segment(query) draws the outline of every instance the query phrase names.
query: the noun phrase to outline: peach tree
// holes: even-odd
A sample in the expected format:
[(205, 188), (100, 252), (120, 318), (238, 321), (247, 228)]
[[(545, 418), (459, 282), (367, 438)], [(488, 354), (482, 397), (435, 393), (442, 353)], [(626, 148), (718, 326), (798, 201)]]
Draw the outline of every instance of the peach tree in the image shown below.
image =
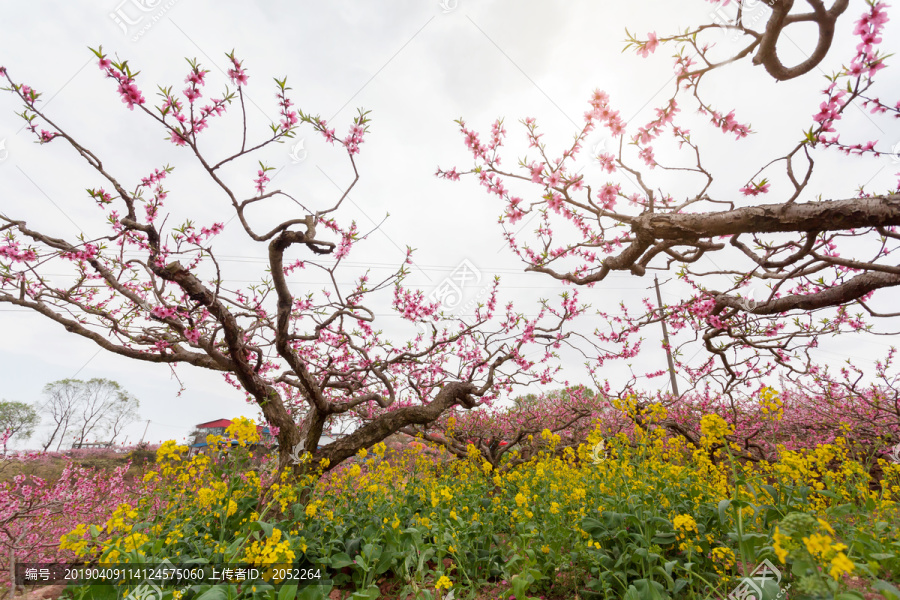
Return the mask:
[[(295, 108), (285, 80), (274, 80), (280, 120), (258, 135), (248, 124), (245, 95), (249, 73), (233, 52), (228, 54), (230, 87), (217, 95), (207, 92), (209, 71), (190, 59), (183, 90), (159, 86), (156, 105), (148, 101), (128, 60), (112, 59), (99, 48), (94, 51), (100, 71), (110, 80), (128, 110), (140, 113), (170, 140), (173, 159), (194, 161), (218, 192), (208, 196), (166, 187), (174, 167), (144, 164), (145, 176), (136, 180), (114, 173), (105, 158), (42, 107), (39, 92), (0, 67), (6, 86), (24, 105), (20, 116), (40, 144), (62, 144), (93, 173), (96, 183), (83, 198), (96, 206), (96, 222), (81, 237), (63, 237), (20, 204), (0, 212), (0, 302), (35, 312), (112, 353), (138, 361), (195, 367), (218, 372), (260, 409), (278, 440), (280, 464), (301, 471), (311, 466), (328, 469), (403, 428), (433, 421), (454, 405), (472, 409), (521, 383), (552, 381), (557, 367), (548, 362), (568, 337), (564, 324), (583, 311), (574, 294), (565, 294), (558, 304), (544, 303), (534, 316), (526, 317), (500, 301), (496, 283), (486, 303), (478, 306), (473, 320), (443, 318), (439, 303), (428, 302), (422, 291), (403, 286), (411, 251), (391, 275), (373, 282), (367, 272), (353, 276), (352, 286), (337, 284), (361, 235), (355, 223), (341, 222), (339, 215), (360, 176), (355, 159), (368, 133), (369, 115), (361, 109), (341, 136), (326, 121)], [(254, 155), (294, 136), (300, 126), (309, 127), (346, 153), (353, 175), (337, 197), (314, 207), (297, 199), (297, 192), (272, 187), (269, 165), (251, 166)], [(243, 289), (227, 285), (228, 271), (217, 257), (230, 243), (218, 242), (226, 225), (219, 217), (227, 211), (237, 220), (249, 254), (257, 247), (267, 263), (257, 282)], [(426, 331), (407, 342), (394, 342), (377, 329), (375, 305), (390, 304), (397, 315)], [(234, 104), (240, 108), (240, 126), (228, 147), (203, 137)], [(317, 448), (329, 421), (342, 416), (355, 418), (361, 425), (346, 437)], [(314, 291), (291, 274), (322, 273), (330, 283)], [(197, 217), (173, 225), (168, 221), (173, 201)], [(277, 201), (289, 201), (293, 214), (285, 214)], [(281, 220), (272, 227), (263, 225), (275, 213)]]

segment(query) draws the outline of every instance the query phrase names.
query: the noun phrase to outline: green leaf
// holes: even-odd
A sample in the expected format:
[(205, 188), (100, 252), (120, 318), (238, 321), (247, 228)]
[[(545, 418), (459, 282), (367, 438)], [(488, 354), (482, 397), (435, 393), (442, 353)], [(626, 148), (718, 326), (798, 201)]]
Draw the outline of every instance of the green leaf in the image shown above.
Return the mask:
[(828, 490), (815, 490), (815, 492), (823, 496), (834, 499), (839, 499), (842, 497), (836, 493), (836, 492)]
[(116, 588), (110, 585), (91, 585), (86, 588), (86, 592), (85, 598), (101, 600), (116, 600), (117, 597)]
[(350, 600), (375, 600), (381, 596), (380, 591), (377, 586), (373, 585), (367, 589), (363, 591), (358, 591), (353, 593)]
[(623, 597), (623, 600), (645, 600), (638, 592), (636, 588), (632, 584), (628, 589)]
[(137, 532), (142, 531), (148, 528), (152, 524), (149, 522), (141, 522), (137, 523), (132, 526), (132, 530), (133, 532)]
[(633, 587), (639, 592), (641, 600), (667, 600), (670, 596), (666, 594), (664, 588), (659, 582), (649, 579), (644, 578), (633, 581)]
[(330, 585), (326, 586), (320, 585), (307, 585), (300, 589), (297, 600), (327, 600), (327, 596), (333, 586)]
[(774, 600), (781, 597), (782, 590), (776, 582), (769, 580), (765, 580), (767, 581), (761, 582), (763, 594), (763, 600)]
[(346, 552), (348, 556), (354, 557), (359, 554), (363, 538), (355, 538), (348, 541), (346, 547)]
[(225, 555), (230, 556), (234, 554), (239, 546), (247, 539), (243, 536), (239, 536), (226, 548)]
[(633, 515), (625, 513), (621, 513), (610, 511), (605, 511), (602, 516), (606, 522), (607, 526), (612, 527), (621, 527), (627, 517), (633, 517)]
[(527, 576), (519, 575), (515, 575), (511, 581), (514, 594), (517, 600), (525, 600), (525, 595), (528, 588), (532, 583)]
[(868, 558), (873, 559), (878, 561), (892, 558), (896, 556), (894, 553), (874, 553), (868, 555)]
[(805, 560), (797, 560), (792, 563), (791, 570), (792, 574), (798, 577), (806, 575), (813, 570), (813, 565), (809, 561)]
[(893, 599), (900, 600), (900, 589), (888, 582), (883, 580), (878, 580), (872, 587), (874, 589), (879, 591), (891, 598), (888, 594), (893, 595)]
[(667, 582), (670, 590), (675, 587), (675, 582), (673, 578), (663, 568), (659, 566), (654, 566), (652, 571), (660, 574)]
[(667, 561), (664, 566), (665, 571), (667, 575), (671, 576), (672, 575), (674, 566), (677, 565), (677, 561), (673, 560), (674, 561)]
[(720, 523), (725, 526), (727, 520), (726, 512), (732, 501), (728, 499), (723, 499), (718, 504), (718, 512)]
[(255, 521), (249, 525), (248, 529), (252, 531), (257, 531), (261, 530), (265, 533), (266, 537), (271, 537), (273, 532), (274, 527), (272, 524), (261, 521)]
[(333, 569), (340, 569), (347, 566), (354, 564), (352, 559), (344, 552), (339, 552), (331, 556), (329, 563)]
[(281, 587), (279, 591), (277, 596), (277, 600), (295, 600), (298, 592), (298, 584), (294, 583), (295, 584), (286, 584)]
[(651, 538), (651, 543), (662, 545), (667, 545), (672, 544), (677, 540), (675, 532), (667, 532), (665, 533), (658, 533)]
[(375, 567), (375, 574), (380, 575), (386, 572), (393, 564), (396, 553), (389, 551), (387, 551), (382, 553), (380, 558), (377, 563)]
[(660, 517), (651, 517), (646, 519), (646, 523), (653, 525), (659, 525), (666, 529), (671, 529), (672, 525), (670, 520)]
[(581, 527), (586, 532), (593, 535), (594, 532), (604, 530), (607, 528), (603, 523), (596, 519), (587, 517), (583, 519)]
[(199, 595), (196, 600), (228, 600), (228, 595), (226, 591), (230, 586), (214, 585), (209, 587), (206, 591)]

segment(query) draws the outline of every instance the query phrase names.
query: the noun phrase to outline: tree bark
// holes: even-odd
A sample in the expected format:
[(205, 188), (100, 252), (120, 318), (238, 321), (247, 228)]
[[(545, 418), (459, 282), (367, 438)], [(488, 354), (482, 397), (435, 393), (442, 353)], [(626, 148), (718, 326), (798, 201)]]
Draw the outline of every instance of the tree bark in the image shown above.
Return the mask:
[(873, 197), (791, 204), (767, 204), (725, 211), (693, 214), (671, 214), (645, 213), (633, 219), (631, 228), (639, 235), (643, 234), (654, 240), (692, 241), (706, 238), (748, 233), (839, 231), (857, 228), (900, 225), (900, 194)]

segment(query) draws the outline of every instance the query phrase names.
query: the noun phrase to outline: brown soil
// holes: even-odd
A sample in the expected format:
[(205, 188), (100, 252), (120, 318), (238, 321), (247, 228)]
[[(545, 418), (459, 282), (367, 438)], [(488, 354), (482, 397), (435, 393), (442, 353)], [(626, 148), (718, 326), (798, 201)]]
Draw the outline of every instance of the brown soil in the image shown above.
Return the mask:
[[(55, 600), (60, 597), (66, 585), (52, 585), (46, 586), (36, 587), (32, 589), (26, 589), (24, 593), (18, 591), (15, 597), (17, 600)], [(8, 591), (5, 591), (6, 596), (3, 598), (9, 598)]]

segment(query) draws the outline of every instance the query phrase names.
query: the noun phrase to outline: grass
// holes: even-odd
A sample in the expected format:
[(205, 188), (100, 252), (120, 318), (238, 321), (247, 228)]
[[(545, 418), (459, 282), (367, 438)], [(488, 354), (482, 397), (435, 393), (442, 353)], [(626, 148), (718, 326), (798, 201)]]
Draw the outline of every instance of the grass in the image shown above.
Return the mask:
[(44, 479), (49, 483), (55, 482), (69, 463), (96, 471), (111, 470), (124, 466), (131, 460), (131, 465), (125, 475), (126, 480), (132, 480), (143, 473), (147, 464), (152, 464), (155, 459), (155, 450), (134, 450), (125, 454), (106, 449), (97, 450), (79, 450), (62, 453), (49, 453), (33, 460), (6, 459), (0, 461), (0, 483), (10, 480), (19, 475)]

